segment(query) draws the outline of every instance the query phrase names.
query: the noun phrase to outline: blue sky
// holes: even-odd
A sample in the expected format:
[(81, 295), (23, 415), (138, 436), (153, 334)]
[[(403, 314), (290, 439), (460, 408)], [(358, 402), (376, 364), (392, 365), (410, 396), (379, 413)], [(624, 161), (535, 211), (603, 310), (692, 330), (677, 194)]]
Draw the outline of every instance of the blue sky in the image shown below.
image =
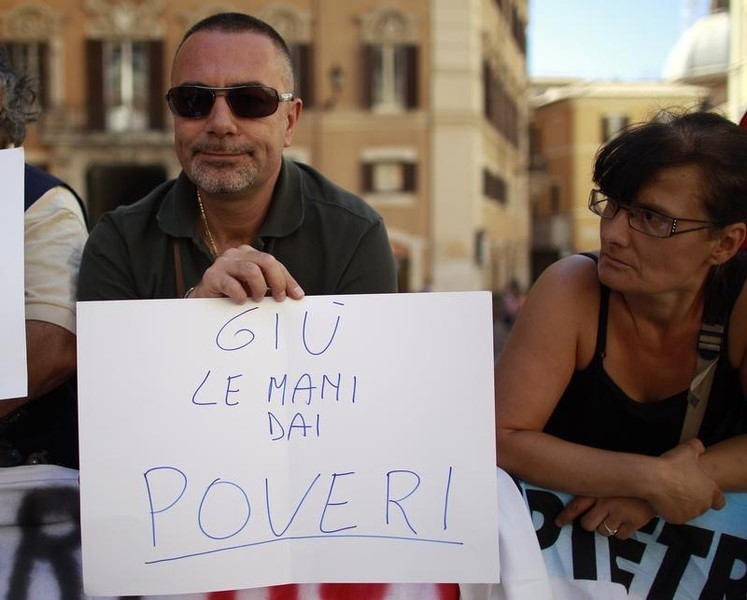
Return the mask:
[(667, 56), (684, 30), (697, 19), (707, 14), (711, 0), (530, 0), (530, 21), (528, 29), (528, 69), (531, 76), (568, 76), (589, 79), (644, 80), (661, 79)]

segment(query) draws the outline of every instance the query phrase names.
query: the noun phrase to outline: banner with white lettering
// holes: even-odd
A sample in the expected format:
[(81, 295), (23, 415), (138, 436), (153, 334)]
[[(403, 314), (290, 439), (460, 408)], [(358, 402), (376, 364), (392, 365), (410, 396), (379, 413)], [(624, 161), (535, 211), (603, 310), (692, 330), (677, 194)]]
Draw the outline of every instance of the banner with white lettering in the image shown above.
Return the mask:
[(744, 600), (747, 596), (747, 493), (726, 493), (726, 507), (719, 511), (712, 510), (683, 525), (672, 525), (657, 517), (628, 540), (608, 537), (584, 530), (577, 522), (559, 529), (554, 523), (554, 518), (571, 499), (570, 495), (522, 483), (520, 487), (531, 512), (543, 556), (550, 577), (579, 580), (604, 580), (624, 585), (632, 599), (681, 600), (715, 599)]
[(168, 594), (310, 582), (493, 582), (499, 580), (490, 293), (484, 292), (311, 297), (278, 303), (271, 299), (239, 306), (227, 300), (168, 300), (78, 303), (78, 323), (83, 573), (87, 594)]

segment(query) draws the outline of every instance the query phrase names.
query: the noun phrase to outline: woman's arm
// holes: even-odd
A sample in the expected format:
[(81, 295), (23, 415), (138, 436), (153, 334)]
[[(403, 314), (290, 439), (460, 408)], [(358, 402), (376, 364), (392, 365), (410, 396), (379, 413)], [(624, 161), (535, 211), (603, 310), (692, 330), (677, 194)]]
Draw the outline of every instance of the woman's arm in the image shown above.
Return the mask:
[(747, 491), (747, 433), (729, 439), (709, 447), (701, 459), (701, 463), (705, 471), (718, 485), (722, 491)]
[(596, 267), (592, 260), (578, 255), (557, 262), (546, 270), (531, 289), (497, 364), (495, 376), (498, 464), (510, 473), (535, 484), (579, 495), (622, 495), (622, 489), (630, 489), (631, 482), (641, 477), (645, 467), (630, 458), (621, 473), (620, 455), (614, 452), (597, 450), (561, 440), (542, 432), (576, 369), (584, 367), (591, 361), (595, 344), (600, 293)]
[(695, 443), (681, 446), (660, 458), (596, 449), (562, 440), (542, 432), (575, 369), (586, 366), (591, 359), (595, 345), (599, 302), (599, 285), (594, 264), (589, 259), (576, 256), (561, 260), (546, 271), (530, 292), (496, 368), (496, 404), (498, 464), (512, 474), (535, 484), (581, 496), (606, 497), (633, 497), (645, 500), (667, 520), (682, 522), (722, 501), (720, 491), (698, 463), (703, 448)]

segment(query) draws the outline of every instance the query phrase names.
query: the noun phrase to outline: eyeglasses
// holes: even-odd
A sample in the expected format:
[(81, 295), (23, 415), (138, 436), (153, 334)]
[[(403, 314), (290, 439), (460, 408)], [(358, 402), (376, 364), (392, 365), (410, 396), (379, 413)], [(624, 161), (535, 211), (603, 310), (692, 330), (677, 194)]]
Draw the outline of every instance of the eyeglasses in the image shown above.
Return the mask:
[[(595, 189), (590, 192), (588, 207), (595, 214), (605, 219), (613, 219), (618, 213), (620, 209), (627, 211), (629, 224), (631, 228), (644, 234), (659, 238), (666, 238), (671, 236), (710, 228), (718, 225), (718, 223), (708, 221), (691, 219), (670, 217), (650, 209), (635, 205), (623, 206), (616, 200), (607, 196), (599, 190)], [(682, 230), (678, 229), (679, 224), (684, 222), (698, 223), (702, 226)]]
[(165, 96), (170, 109), (176, 116), (193, 119), (206, 118), (210, 113), (215, 103), (217, 96), (224, 95), (232, 112), (236, 117), (250, 119), (261, 118), (271, 115), (277, 111), (279, 103), (293, 100), (294, 96), (292, 92), (280, 93), (273, 88), (259, 85), (246, 85), (227, 87), (211, 87), (192, 85), (184, 85), (170, 88)]

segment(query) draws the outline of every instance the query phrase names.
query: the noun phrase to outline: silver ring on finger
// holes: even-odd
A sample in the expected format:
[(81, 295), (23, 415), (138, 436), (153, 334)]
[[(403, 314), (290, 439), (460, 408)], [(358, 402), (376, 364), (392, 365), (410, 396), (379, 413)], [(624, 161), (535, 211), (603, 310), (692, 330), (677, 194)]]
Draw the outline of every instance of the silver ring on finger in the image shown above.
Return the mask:
[(614, 536), (618, 533), (619, 527), (614, 529), (609, 527), (606, 523), (607, 522), (603, 522), (602, 524), (604, 528), (607, 532), (609, 536)]

